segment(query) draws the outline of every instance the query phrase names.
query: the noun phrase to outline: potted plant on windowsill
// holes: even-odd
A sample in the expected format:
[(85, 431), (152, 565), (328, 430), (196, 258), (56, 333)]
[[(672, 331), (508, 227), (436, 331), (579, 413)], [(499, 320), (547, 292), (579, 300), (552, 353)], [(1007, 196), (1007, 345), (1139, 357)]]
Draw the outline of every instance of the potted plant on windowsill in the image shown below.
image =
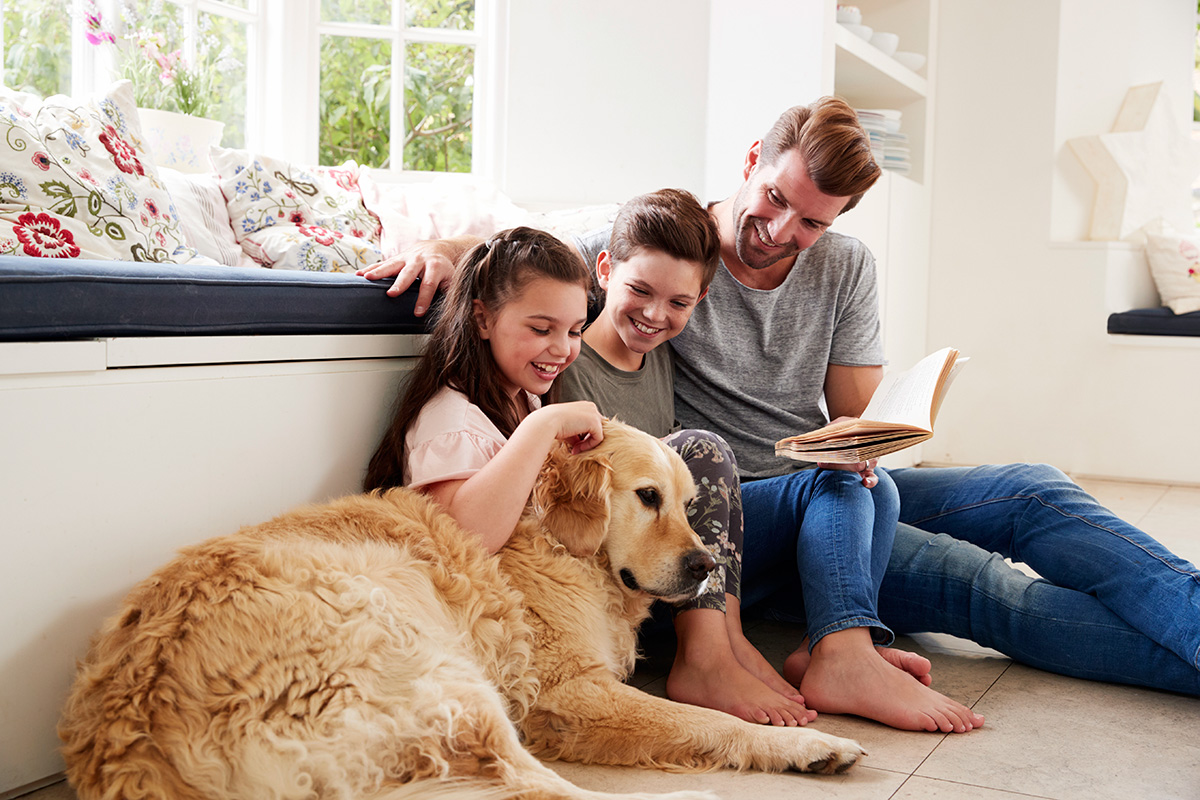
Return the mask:
[(180, 48), (167, 51), (168, 32), (157, 30), (139, 16), (129, 0), (123, 0), (120, 15), (122, 33), (118, 34), (108, 27), (94, 0), (88, 0), (85, 13), (88, 41), (95, 46), (116, 48), (120, 76), (132, 81), (143, 134), (157, 163), (187, 172), (210, 171), (209, 147), (220, 144), (224, 123), (207, 117), (214, 104), (214, 86), (219, 76), (237, 68), (239, 64), (227, 51), (218, 49), (219, 41), (202, 30), (195, 45), (196, 56), (190, 64)]

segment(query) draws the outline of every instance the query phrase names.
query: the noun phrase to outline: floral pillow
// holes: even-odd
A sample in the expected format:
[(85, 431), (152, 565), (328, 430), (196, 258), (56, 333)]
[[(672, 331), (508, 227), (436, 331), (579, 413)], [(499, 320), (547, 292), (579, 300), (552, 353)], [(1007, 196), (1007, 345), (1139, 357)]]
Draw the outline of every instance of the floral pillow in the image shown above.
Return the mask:
[(1200, 311), (1200, 234), (1191, 236), (1169, 235), (1151, 233), (1147, 235), (1146, 252), (1152, 276), (1160, 294), (1162, 303), (1178, 315)]
[(351, 161), (339, 168), (300, 168), (283, 161), (238, 150), (213, 147), (212, 158), (226, 202), (233, 231), (244, 251), (257, 263), (271, 268), (332, 272), (353, 272), (382, 260), (379, 220), (365, 208), (358, 184), (359, 166)]
[(122, 80), (100, 95), (79, 101), (59, 94), (45, 100), (0, 86), (0, 254), (46, 257), (183, 263), (194, 257), (197, 252), (188, 246), (171, 198), (143, 144), (131, 83)]

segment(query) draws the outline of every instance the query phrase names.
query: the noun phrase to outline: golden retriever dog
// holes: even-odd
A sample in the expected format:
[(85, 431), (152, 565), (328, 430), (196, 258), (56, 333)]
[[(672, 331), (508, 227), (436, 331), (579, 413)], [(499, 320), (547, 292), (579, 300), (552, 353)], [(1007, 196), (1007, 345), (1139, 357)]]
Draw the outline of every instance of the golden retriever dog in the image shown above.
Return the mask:
[[(714, 562), (687, 524), (686, 509), (696, 490), (681, 458), (653, 437), (612, 421), (600, 446), (582, 454), (552, 453), (510, 543), (492, 557), (436, 504), (404, 488), (301, 509), (181, 551), (180, 555), (132, 590), (115, 616), (106, 621), (80, 666), (59, 727), (69, 780), (81, 798), (248, 799), (451, 797), (594, 798), (614, 796), (580, 789), (534, 758), (693, 771), (721, 768), (841, 772), (864, 754), (856, 743), (805, 728), (758, 726), (720, 712), (653, 697), (621, 682), (634, 668), (637, 629), (654, 599), (677, 602), (700, 593)], [(709, 797), (704, 792), (675, 792), (675, 799)]]

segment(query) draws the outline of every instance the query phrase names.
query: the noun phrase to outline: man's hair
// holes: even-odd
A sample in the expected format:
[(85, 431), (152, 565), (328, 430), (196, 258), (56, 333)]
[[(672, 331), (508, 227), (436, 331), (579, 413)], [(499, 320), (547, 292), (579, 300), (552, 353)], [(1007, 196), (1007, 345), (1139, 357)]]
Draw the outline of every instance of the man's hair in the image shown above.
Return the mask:
[(868, 135), (859, 122), (856, 112), (844, 101), (836, 97), (823, 97), (806, 106), (795, 106), (784, 112), (761, 141), (760, 162), (773, 165), (785, 152), (795, 149), (804, 161), (810, 178), (818, 190), (827, 195), (851, 197), (842, 212), (853, 208), (882, 173), (873, 156)]
[(701, 267), (701, 293), (710, 285), (719, 263), (720, 237), (715, 221), (692, 193), (680, 189), (664, 189), (635, 197), (622, 205), (613, 223), (608, 250), (613, 262), (620, 264), (642, 249), (660, 252), (679, 260), (695, 263)]

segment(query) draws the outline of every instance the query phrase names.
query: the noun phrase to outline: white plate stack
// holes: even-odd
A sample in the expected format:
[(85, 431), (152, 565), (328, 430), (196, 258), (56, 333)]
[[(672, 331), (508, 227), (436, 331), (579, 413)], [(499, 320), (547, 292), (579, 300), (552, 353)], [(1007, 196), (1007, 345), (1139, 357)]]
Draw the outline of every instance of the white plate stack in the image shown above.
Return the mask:
[(901, 111), (893, 109), (855, 109), (860, 122), (870, 138), (873, 156), (882, 168), (905, 174), (911, 172), (911, 160), (907, 136), (900, 132), (901, 120)]

